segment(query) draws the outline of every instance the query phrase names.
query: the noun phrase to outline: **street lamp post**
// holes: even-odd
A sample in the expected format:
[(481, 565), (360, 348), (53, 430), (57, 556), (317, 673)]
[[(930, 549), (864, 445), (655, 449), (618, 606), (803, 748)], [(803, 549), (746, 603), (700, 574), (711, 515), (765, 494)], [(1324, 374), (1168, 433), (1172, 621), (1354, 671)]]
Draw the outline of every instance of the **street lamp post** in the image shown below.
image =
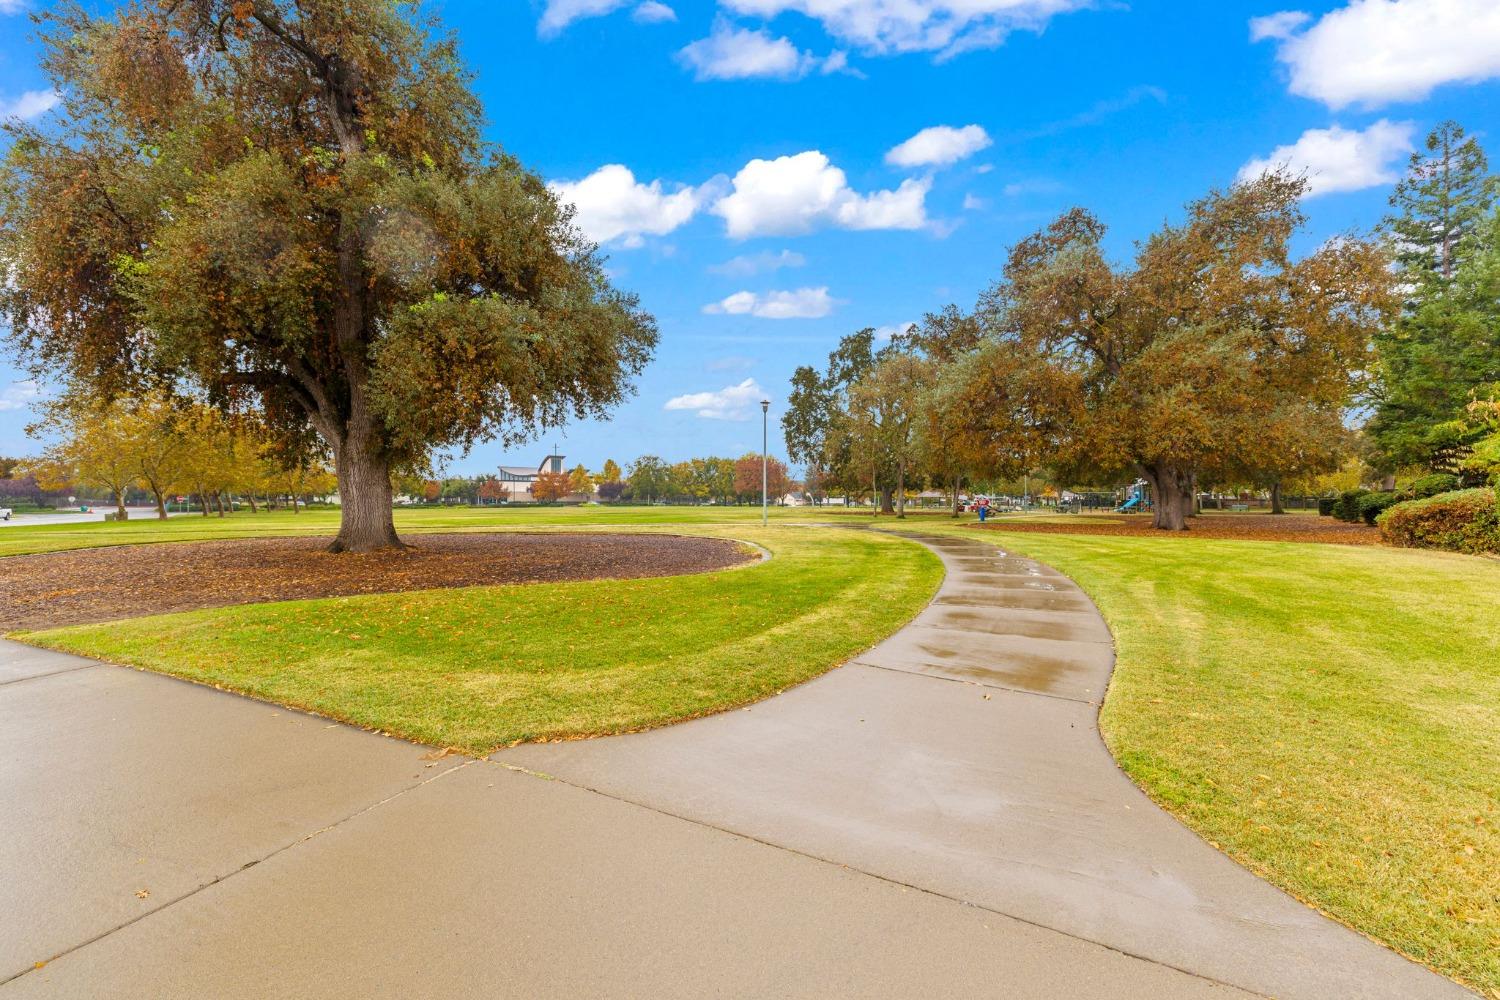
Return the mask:
[(767, 429), (769, 400), (763, 399), (761, 405), (763, 416), (762, 481), (763, 526), (767, 525), (768, 517), (768, 434)]

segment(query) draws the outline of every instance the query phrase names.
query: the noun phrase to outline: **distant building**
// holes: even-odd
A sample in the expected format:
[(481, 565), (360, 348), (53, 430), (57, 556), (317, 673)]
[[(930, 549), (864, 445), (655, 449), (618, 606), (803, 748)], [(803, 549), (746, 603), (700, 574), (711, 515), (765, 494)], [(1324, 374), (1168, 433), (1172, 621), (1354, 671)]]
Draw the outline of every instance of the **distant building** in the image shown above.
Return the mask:
[(563, 467), (564, 455), (549, 455), (534, 469), (528, 467), (500, 466), (496, 477), (502, 489), (501, 502), (529, 503), (534, 501), (533, 486), (538, 476), (545, 472), (560, 473), (564, 471)]

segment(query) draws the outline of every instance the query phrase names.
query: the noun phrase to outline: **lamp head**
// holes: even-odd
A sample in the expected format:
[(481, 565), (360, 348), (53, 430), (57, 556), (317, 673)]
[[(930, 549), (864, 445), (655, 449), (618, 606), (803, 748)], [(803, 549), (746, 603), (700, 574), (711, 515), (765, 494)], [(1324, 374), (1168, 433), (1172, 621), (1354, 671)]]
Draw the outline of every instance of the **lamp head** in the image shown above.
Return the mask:
[(770, 405), (769, 400), (763, 399), (760, 404), (763, 412), (763, 414), (768, 412), (769, 406)]

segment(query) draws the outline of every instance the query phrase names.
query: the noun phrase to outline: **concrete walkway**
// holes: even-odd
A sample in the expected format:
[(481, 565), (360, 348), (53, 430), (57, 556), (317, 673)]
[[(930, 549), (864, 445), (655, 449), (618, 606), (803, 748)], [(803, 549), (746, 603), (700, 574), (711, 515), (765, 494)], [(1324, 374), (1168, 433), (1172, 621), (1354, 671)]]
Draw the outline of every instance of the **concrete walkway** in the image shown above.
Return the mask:
[(0, 643), (0, 875), (8, 914), (0, 923), (0, 997), (638, 996), (975, 997), (1456, 997), (1461, 989), (1317, 916), (1241, 870), (1159, 812), (1114, 769), (1093, 724), (1111, 659), (1107, 634), (1087, 601), (1059, 575), (976, 542), (935, 539), (950, 577), (920, 621), (852, 664), (753, 708), (633, 737), (512, 749), (485, 761), (434, 758), (423, 748), (180, 681)]

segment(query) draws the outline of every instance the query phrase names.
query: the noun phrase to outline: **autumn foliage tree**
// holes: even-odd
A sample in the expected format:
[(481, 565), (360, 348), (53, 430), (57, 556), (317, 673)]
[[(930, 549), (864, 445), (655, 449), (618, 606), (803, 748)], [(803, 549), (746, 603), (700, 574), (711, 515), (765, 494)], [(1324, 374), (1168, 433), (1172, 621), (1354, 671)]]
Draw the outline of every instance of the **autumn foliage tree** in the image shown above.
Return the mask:
[[(762, 487), (762, 456), (751, 452), (734, 461), (733, 491), (737, 496), (760, 502)], [(778, 458), (767, 455), (765, 467), (766, 494), (771, 503), (779, 502), (789, 491), (791, 482), (786, 465)]]
[(243, 400), (263, 412), (268, 429), (291, 442), (320, 442), (335, 464), (343, 509), (334, 551), (399, 545), (392, 519), (391, 470), (418, 466), (435, 449), (466, 448), (483, 437), (513, 443), (566, 419), (599, 416), (626, 397), (657, 342), (654, 323), (633, 297), (612, 288), (597, 255), (539, 177), (479, 138), (483, 113), (451, 37), (438, 36), (412, 6), (380, 0), (140, 0), (99, 18), (71, 5), (43, 18), (44, 67), (64, 102), (46, 130), (12, 120), (4, 126), (13, 141), (0, 187), (0, 316), (29, 365), (60, 378), (77, 397), (111, 398), (145, 383), (179, 380), (217, 402)]
[(532, 486), (532, 493), (535, 500), (540, 503), (554, 503), (562, 500), (569, 495), (571, 488), (571, 476), (565, 472), (548, 472), (539, 473)]
[(139, 413), (119, 402), (103, 408), (75, 408), (70, 412), (54, 408), (54, 415), (66, 415), (67, 437), (47, 448), (41, 457), (25, 466), (42, 489), (53, 490), (83, 487), (103, 492), (112, 497), (116, 508), (113, 519), (123, 521), (128, 518), (125, 502), (126, 492), (139, 484), (141, 477), (140, 457), (143, 437), (149, 430)]
[(1285, 173), (1271, 173), (1191, 203), (1185, 221), (1161, 229), (1142, 244), (1132, 267), (1115, 268), (1102, 250), (1104, 227), (1091, 214), (1075, 209), (1013, 247), (1000, 282), (985, 296), (979, 311), (990, 335), (1044, 361), (1055, 388), (1054, 405), (1070, 408), (1068, 433), (1059, 443), (1059, 457), (1103, 469), (1129, 469), (1144, 477), (1154, 490), (1154, 526), (1169, 530), (1185, 530), (1199, 471), (1215, 465), (1265, 468), (1283, 435), (1268, 432), (1268, 422), (1305, 420), (1313, 410), (1346, 405), (1358, 374), (1369, 369), (1372, 334), (1390, 320), (1398, 304), (1386, 254), (1378, 245), (1352, 238), (1333, 241), (1295, 261), (1289, 243), (1304, 221), (1298, 206), (1306, 182)]
[(571, 492), (587, 496), (593, 493), (594, 485), (594, 480), (584, 465), (581, 463), (569, 472), (569, 486)]

